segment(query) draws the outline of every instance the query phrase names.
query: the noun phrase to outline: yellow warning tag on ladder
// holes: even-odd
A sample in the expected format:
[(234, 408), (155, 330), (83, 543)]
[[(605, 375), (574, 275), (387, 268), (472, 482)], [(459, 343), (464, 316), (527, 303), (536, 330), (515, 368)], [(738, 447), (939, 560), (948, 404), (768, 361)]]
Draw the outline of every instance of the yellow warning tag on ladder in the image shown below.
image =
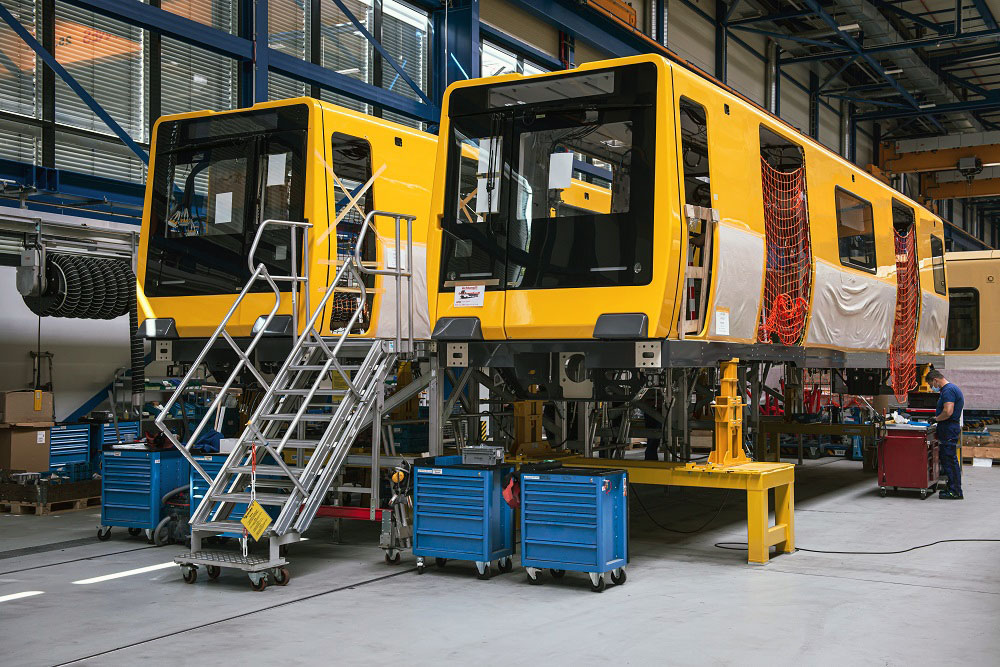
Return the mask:
[(272, 523), (272, 519), (267, 512), (257, 501), (250, 504), (241, 520), (241, 522), (256, 542), (259, 539)]

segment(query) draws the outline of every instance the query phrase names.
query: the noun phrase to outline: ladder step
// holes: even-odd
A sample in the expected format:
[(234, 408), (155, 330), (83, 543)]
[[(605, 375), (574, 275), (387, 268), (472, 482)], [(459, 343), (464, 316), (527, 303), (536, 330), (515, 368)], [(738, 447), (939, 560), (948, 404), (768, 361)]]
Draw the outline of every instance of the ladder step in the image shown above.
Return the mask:
[[(305, 413), (298, 419), (301, 421), (331, 421), (334, 415), (329, 413)], [(262, 415), (262, 419), (276, 421), (292, 421), (295, 417), (295, 413), (271, 413)]]
[[(211, 495), (211, 500), (215, 502), (251, 503), (251, 492), (230, 492)], [(262, 505), (283, 505), (288, 501), (290, 497), (284, 494), (264, 493), (256, 493), (256, 501)]]
[[(279, 475), (288, 478), (286, 473), (280, 466), (274, 465), (256, 465), (257, 475)], [(244, 473), (249, 474), (251, 471), (251, 465), (239, 465), (229, 469), (230, 472), (237, 473)], [(295, 477), (302, 473), (303, 469), (290, 466), (290, 470)], [(259, 484), (262, 480), (258, 479)]]
[[(287, 368), (294, 371), (321, 371), (325, 369), (325, 365), (321, 364), (307, 364), (303, 365), (293, 364)], [(360, 370), (360, 365), (351, 364), (347, 365), (341, 364), (340, 369), (345, 371)], [(337, 370), (332, 364), (328, 371), (333, 372)]]
[[(315, 449), (319, 444), (319, 442), (315, 440), (309, 440), (289, 439), (285, 445), (285, 449)], [(267, 439), (265, 443), (276, 448), (281, 442), (281, 438), (277, 439)], [(260, 466), (258, 466), (258, 470), (260, 470)]]
[(192, 524), (192, 530), (201, 531), (205, 532), (210, 531), (216, 533), (242, 533), (244, 527), (240, 521), (223, 520), (225, 521), (216, 521), (200, 522)]
[[(347, 394), (350, 390), (342, 389), (337, 389), (321, 388), (314, 391), (313, 396), (342, 396)], [(273, 392), (278, 395), (299, 396), (305, 396), (309, 395), (310, 389), (277, 389)]]

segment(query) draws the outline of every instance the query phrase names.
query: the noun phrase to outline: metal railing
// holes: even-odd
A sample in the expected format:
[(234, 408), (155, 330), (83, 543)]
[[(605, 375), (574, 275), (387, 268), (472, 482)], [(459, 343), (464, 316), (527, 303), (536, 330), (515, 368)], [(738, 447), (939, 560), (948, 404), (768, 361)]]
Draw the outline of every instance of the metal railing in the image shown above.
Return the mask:
[[(281, 292), (276, 283), (280, 281), (292, 282), (293, 323), (296, 319), (298, 284), (308, 285), (308, 277), (299, 277), (296, 233), (297, 229), (309, 229), (312, 225), (308, 222), (273, 220), (265, 220), (258, 228), (248, 256), (248, 266), (251, 271), (251, 276), (167, 402), (153, 422), (207, 482), (212, 482), (213, 478), (206, 473), (191, 454), (191, 450), (205, 427), (227, 396), (228, 391), (243, 369), (247, 368), (264, 388), (270, 389), (270, 385), (251, 362), (249, 356), (266, 333), (281, 305)], [(170, 411), (187, 389), (204, 360), (220, 337), (232, 348), (239, 360), (225, 383), (184, 445), (164, 422)], [(265, 280), (275, 294), (275, 303), (244, 350), (226, 331), (226, 327), (253, 286), (260, 279)], [(253, 260), (263, 232), (269, 224), (287, 227), (291, 235), (291, 276), (271, 276), (263, 262), (254, 267)], [(308, 243), (303, 243), (303, 263), (308, 268)], [(181, 418), (186, 420), (186, 414)]]
[[(402, 278), (407, 278), (408, 307), (407, 334), (408, 346), (405, 351), (409, 353), (413, 353), (414, 343), (413, 329), (414, 311), (413, 274), (413, 243), (412, 224), (417, 216), (374, 210), (366, 214), (354, 253), (354, 260), (360, 271), (370, 275), (394, 276), (396, 278), (395, 289), (396, 344), (395, 351), (402, 351), (401, 322), (401, 296)], [(370, 228), (377, 235), (372, 221), (378, 216), (394, 218), (395, 233), (394, 238), (395, 268), (373, 269), (366, 267), (360, 257), (365, 231)], [(400, 231), (401, 220), (405, 220), (407, 227), (407, 253), (406, 272), (402, 270), (400, 247), (401, 240)]]

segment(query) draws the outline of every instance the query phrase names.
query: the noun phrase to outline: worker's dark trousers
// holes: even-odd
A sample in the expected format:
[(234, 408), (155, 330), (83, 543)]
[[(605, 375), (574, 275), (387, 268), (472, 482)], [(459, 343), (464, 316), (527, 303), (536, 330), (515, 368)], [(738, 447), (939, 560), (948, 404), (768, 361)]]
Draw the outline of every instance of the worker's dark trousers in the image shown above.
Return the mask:
[(948, 477), (947, 490), (958, 495), (962, 495), (961, 478), (961, 467), (957, 457), (957, 438), (949, 437), (944, 437), (939, 442), (939, 458), (941, 473)]

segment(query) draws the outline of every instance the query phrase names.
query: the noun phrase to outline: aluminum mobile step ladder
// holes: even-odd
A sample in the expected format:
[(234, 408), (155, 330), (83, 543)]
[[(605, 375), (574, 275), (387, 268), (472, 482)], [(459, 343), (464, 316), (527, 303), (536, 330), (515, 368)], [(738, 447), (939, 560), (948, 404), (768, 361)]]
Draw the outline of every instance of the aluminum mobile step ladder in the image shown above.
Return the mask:
[[(246, 571), (255, 590), (266, 588), (269, 572), (281, 586), (290, 579), (281, 547), (298, 541), (313, 519), (361, 429), (373, 422), (373, 506), (377, 499), (379, 439), (386, 378), (394, 371), (399, 356), (413, 353), (412, 223), (416, 216), (378, 211), (367, 213), (353, 253), (347, 257), (299, 334), (297, 293), (301, 289), (306, 296), (305, 308), (308, 312), (309, 279), (297, 271), (297, 230), (311, 227), (303, 222), (268, 220), (260, 224), (247, 261), (253, 274), (155, 421), (159, 428), (211, 485), (191, 518), (191, 552), (176, 557), (187, 583), (195, 582), (198, 566), (204, 566), (210, 579), (219, 576), (222, 567)], [(216, 478), (207, 475), (190, 452), (236, 378), (246, 368), (266, 391)], [(218, 339), (226, 341), (239, 358), (235, 368), (185, 444), (162, 422)], [(269, 383), (249, 358), (279, 309), (281, 297), (277, 282), (291, 282), (293, 329), (297, 337), (286, 360)], [(362, 274), (386, 276), (395, 280), (396, 339), (363, 339), (349, 337), (365, 308), (367, 293)], [(406, 223), (406, 261), (382, 270), (365, 265), (360, 256), (365, 233), (378, 215), (395, 219), (395, 248), (400, 249), (402, 223)], [(226, 331), (227, 324), (255, 283), (264, 280), (275, 293), (275, 306), (255, 327), (253, 337), (244, 349)], [(264, 264), (251, 265), (264, 228), (270, 225), (287, 227), (291, 233), (292, 275), (272, 276)], [(340, 335), (332, 337), (321, 336), (317, 324), (336, 289), (348, 287), (359, 293), (358, 305)], [(256, 502), (268, 509), (272, 522), (260, 539), (268, 539), (268, 556), (248, 553), (248, 536), (241, 521), (229, 518), (234, 508)], [(202, 539), (222, 534), (242, 534), (242, 552), (203, 550)], [(291, 467), (284, 462), (284, 450), (300, 450), (299, 463), (304, 459), (304, 450), (312, 450), (306, 465)], [(401, 303), (404, 280), (407, 287), (407, 304)], [(303, 262), (308, 267), (308, 241), (303, 252)], [(404, 309), (407, 333), (403, 337)]]

